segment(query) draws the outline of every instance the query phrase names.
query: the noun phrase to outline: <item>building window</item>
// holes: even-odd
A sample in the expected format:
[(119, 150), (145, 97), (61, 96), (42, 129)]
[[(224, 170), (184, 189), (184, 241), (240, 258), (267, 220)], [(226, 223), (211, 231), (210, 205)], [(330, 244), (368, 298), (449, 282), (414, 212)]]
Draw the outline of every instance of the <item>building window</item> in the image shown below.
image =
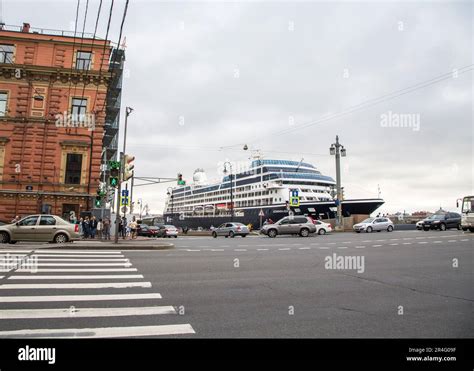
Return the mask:
[(82, 160), (82, 154), (78, 154), (68, 153), (67, 156), (66, 165), (65, 184), (81, 184)]
[(7, 110), (7, 93), (3, 92), (0, 92), (0, 116), (6, 116)]
[(72, 98), (72, 104), (71, 108), (72, 118), (75, 122), (81, 122), (85, 121), (86, 116), (87, 104), (87, 99), (83, 98)]
[(12, 64), (13, 62), (14, 50), (15, 52), (15, 46), (11, 45), (0, 44), (0, 63), (8, 63)]
[(93, 52), (77, 51), (76, 54), (76, 69), (85, 70), (90, 70), (91, 65), (92, 53)]

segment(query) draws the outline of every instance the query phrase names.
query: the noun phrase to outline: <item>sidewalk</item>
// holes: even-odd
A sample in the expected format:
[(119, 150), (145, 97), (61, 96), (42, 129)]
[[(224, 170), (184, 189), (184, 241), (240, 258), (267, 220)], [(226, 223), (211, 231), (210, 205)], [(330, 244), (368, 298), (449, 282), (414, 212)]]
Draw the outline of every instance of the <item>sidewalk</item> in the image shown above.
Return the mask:
[(24, 242), (20, 242), (14, 245), (6, 244), (0, 246), (0, 252), (4, 246), (4, 248), (9, 250), (33, 249), (50, 249), (54, 250), (65, 249), (72, 249), (85, 250), (89, 249), (100, 250), (159, 250), (174, 249), (174, 244), (167, 242), (148, 239), (146, 240), (124, 240), (120, 239), (116, 245), (113, 240), (109, 241), (93, 240), (81, 240), (63, 244), (45, 243)]

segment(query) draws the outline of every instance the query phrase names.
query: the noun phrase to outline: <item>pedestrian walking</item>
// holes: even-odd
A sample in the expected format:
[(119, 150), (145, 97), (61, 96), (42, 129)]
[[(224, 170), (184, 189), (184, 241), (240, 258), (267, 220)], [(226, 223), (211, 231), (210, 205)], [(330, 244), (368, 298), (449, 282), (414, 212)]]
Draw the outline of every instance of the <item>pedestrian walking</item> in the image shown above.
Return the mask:
[(103, 220), (101, 219), (100, 218), (97, 224), (97, 236), (99, 240), (102, 240), (103, 236), (102, 234), (103, 228)]
[(107, 218), (105, 218), (103, 222), (103, 236), (104, 240), (110, 240), (110, 220)]
[(137, 235), (137, 229), (138, 225), (136, 221), (135, 217), (133, 217), (131, 222), (130, 223), (129, 228), (130, 226), (130, 234), (132, 239), (136, 239)]
[(90, 235), (90, 221), (88, 216), (87, 216), (83, 219), (82, 223), (83, 237), (84, 239), (88, 239)]
[(125, 239), (128, 233), (128, 229), (127, 220), (125, 216), (121, 218), (122, 226), (122, 238)]
[(95, 216), (93, 216), (90, 222), (90, 235), (91, 239), (95, 239), (95, 237), (97, 233), (98, 222)]

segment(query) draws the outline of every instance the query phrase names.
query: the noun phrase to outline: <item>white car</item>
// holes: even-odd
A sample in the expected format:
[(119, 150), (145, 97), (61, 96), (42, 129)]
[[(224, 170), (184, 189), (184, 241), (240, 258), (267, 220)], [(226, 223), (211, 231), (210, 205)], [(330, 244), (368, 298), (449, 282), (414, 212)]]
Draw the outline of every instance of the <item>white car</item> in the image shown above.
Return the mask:
[(421, 220), (417, 222), (416, 225), (416, 229), (418, 230), (422, 230), (423, 228), (423, 221), (425, 220)]
[(324, 234), (332, 232), (332, 228), (331, 224), (317, 220), (313, 220), (313, 224), (315, 224), (316, 228), (316, 233), (320, 235), (324, 235)]
[(353, 230), (358, 233), (363, 232), (371, 233), (373, 231), (379, 232), (383, 230), (390, 232), (392, 232), (394, 228), (393, 222), (389, 218), (383, 217), (378, 218), (368, 218), (361, 222), (354, 225)]

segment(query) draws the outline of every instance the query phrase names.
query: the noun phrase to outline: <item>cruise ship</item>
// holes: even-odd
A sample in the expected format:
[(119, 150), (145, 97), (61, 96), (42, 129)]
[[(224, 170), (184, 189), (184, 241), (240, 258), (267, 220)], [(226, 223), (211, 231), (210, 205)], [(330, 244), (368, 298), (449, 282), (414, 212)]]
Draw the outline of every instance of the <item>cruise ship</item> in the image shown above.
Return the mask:
[[(336, 214), (336, 202), (332, 196), (336, 183), (334, 179), (321, 173), (314, 165), (301, 161), (282, 160), (257, 158), (249, 161), (249, 166), (245, 169), (231, 174), (226, 174), (221, 181), (209, 182), (204, 170), (200, 168), (195, 170), (192, 184), (175, 186), (168, 195), (163, 216), (165, 221), (179, 227), (198, 228), (205, 228), (216, 227), (223, 223), (231, 220), (233, 199), (233, 221), (252, 225), (256, 228), (260, 226), (263, 220), (270, 219), (274, 222), (289, 214), (310, 216), (316, 219), (327, 219), (334, 218)], [(347, 199), (342, 201), (342, 211), (344, 216), (358, 214), (369, 215), (385, 202), (379, 198), (372, 199)], [(290, 206), (290, 196), (295, 189), (298, 193), (301, 203), (296, 207)]]

